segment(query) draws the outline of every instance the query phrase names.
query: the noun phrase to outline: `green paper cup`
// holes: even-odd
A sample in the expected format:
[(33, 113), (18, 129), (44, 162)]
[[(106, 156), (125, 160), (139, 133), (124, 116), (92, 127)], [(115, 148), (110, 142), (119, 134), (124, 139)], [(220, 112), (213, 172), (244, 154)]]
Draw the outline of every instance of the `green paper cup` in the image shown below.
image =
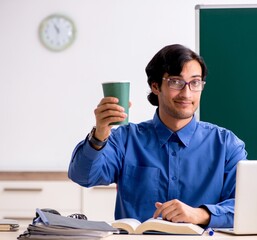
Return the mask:
[[(106, 82), (102, 83), (104, 97), (115, 97), (119, 99), (118, 105), (122, 106), (125, 110), (125, 113), (128, 115), (129, 113), (129, 100), (130, 86), (130, 82)], [(110, 125), (119, 125), (128, 124), (128, 116), (127, 117), (124, 121), (120, 122), (111, 123)]]

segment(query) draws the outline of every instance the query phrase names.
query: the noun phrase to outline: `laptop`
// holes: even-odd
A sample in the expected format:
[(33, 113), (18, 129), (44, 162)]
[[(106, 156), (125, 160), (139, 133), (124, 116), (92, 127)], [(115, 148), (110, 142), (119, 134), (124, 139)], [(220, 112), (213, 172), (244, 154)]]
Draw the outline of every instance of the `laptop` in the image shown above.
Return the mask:
[(214, 230), (227, 233), (238, 235), (246, 235), (257, 234), (257, 160), (248, 160), (246, 161), (239, 161), (237, 165), (236, 182), (235, 204), (234, 215), (234, 228), (219, 228)]

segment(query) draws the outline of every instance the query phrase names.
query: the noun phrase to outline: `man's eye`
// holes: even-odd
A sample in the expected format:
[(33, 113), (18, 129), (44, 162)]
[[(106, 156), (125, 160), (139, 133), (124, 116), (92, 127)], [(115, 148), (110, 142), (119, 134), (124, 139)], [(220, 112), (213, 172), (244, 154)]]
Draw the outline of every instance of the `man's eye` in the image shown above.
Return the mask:
[(191, 83), (193, 86), (199, 86), (201, 83), (201, 81), (199, 80), (192, 80)]
[(170, 82), (171, 84), (176, 85), (181, 85), (181, 80), (177, 79), (171, 79)]

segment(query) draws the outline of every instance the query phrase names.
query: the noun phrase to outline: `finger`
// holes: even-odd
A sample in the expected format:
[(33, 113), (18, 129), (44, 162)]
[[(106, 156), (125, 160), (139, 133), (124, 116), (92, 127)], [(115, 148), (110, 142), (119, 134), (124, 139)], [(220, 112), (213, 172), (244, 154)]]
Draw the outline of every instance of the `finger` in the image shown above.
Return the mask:
[(114, 112), (113, 116), (107, 115), (103, 113), (104, 114), (100, 114), (96, 115), (96, 126), (95, 137), (99, 139), (99, 140), (103, 140), (107, 138), (108, 138), (109, 135), (112, 127), (111, 123), (117, 122), (121, 122), (125, 120), (127, 116), (127, 114), (125, 113), (121, 113), (121, 114), (117, 116), (117, 112), (118, 111)]
[(115, 122), (120, 122), (125, 120), (127, 116), (128, 115), (124, 112), (124, 108), (118, 105), (117, 106), (118, 99), (116, 98), (111, 97), (107, 97), (102, 99), (95, 110), (94, 110), (96, 122), (96, 129), (95, 136), (99, 139), (104, 139), (108, 137), (111, 129), (110, 123)]
[(173, 200), (163, 203), (160, 210), (161, 210), (161, 214), (163, 219), (165, 219), (169, 220), (176, 215), (176, 204), (174, 200)]
[(94, 111), (97, 121), (99, 121), (108, 117), (114, 116), (115, 117), (127, 117), (125, 116), (124, 115), (124, 108), (116, 104), (106, 103), (105, 104), (99, 105)]
[(175, 222), (179, 221), (180, 212), (176, 209), (175, 210), (173, 209), (172, 211), (172, 208), (169, 208), (165, 209), (162, 213), (162, 218), (170, 221)]
[(124, 112), (124, 108), (121, 106), (116, 103), (118, 103), (118, 99), (116, 98), (109, 97), (107, 98), (102, 99), (95, 110), (95, 114), (100, 114), (105, 111), (110, 110)]
[(171, 202), (170, 200), (169, 202), (161, 203), (157, 202), (155, 205), (157, 209), (155, 212), (153, 217), (156, 218), (161, 215), (163, 215), (164, 212), (168, 210), (166, 209), (170, 206)]
[(109, 106), (111, 107), (107, 108), (102, 108), (100, 107), (95, 110), (95, 114), (97, 118), (102, 119), (106, 118), (107, 117), (113, 116), (120, 117), (125, 116), (123, 115), (127, 113), (124, 112), (124, 108), (118, 106), (114, 107)]
[(163, 204), (159, 202), (156, 202), (155, 205), (156, 209), (157, 208), (153, 215), (153, 218), (155, 218), (159, 217), (162, 211), (162, 209), (161, 209)]
[(102, 98), (100, 102), (97, 107), (98, 107), (104, 104), (108, 103), (117, 104), (119, 101), (119, 99), (114, 97), (105, 97), (103, 98)]
[(102, 124), (107, 125), (109, 126), (111, 123), (116, 122), (121, 122), (125, 120), (127, 116), (127, 114), (125, 113), (121, 114), (123, 115), (117, 116), (118, 115), (114, 116), (107, 116), (106, 118), (102, 119)]
[(182, 222), (186, 222), (184, 219), (183, 215), (179, 214), (177, 215), (169, 214), (171, 215), (167, 215), (166, 219), (172, 222), (177, 222), (175, 223)]
[(186, 222), (188, 219), (186, 214), (190, 212), (187, 205), (183, 203), (178, 200), (172, 200), (170, 203), (170, 205), (162, 211), (162, 217), (167, 220), (174, 222)]
[(124, 111), (124, 108), (115, 104), (107, 104), (97, 108), (95, 111), (96, 118), (99, 120), (108, 118), (109, 117), (123, 117), (121, 118), (127, 117), (127, 115)]
[(158, 202), (156, 202), (155, 205), (156, 208), (158, 208), (162, 206), (162, 203)]

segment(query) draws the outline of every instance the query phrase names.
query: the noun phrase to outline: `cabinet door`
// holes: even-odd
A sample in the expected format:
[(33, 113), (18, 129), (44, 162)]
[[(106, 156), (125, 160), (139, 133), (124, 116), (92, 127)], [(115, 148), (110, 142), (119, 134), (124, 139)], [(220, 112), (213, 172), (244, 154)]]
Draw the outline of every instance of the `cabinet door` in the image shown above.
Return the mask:
[(36, 208), (50, 208), (58, 210), (62, 215), (67, 215), (73, 213), (82, 212), (81, 206), (81, 202), (82, 188), (69, 181), (0, 181), (0, 217), (3, 218), (30, 219), (34, 217)]
[(89, 220), (104, 221), (105, 221), (109, 222), (114, 220), (114, 213), (116, 198), (116, 184), (111, 184), (113, 185), (105, 186), (100, 186), (89, 188), (84, 188), (83, 191), (83, 197), (82, 201), (83, 209), (83, 213), (87, 216)]

